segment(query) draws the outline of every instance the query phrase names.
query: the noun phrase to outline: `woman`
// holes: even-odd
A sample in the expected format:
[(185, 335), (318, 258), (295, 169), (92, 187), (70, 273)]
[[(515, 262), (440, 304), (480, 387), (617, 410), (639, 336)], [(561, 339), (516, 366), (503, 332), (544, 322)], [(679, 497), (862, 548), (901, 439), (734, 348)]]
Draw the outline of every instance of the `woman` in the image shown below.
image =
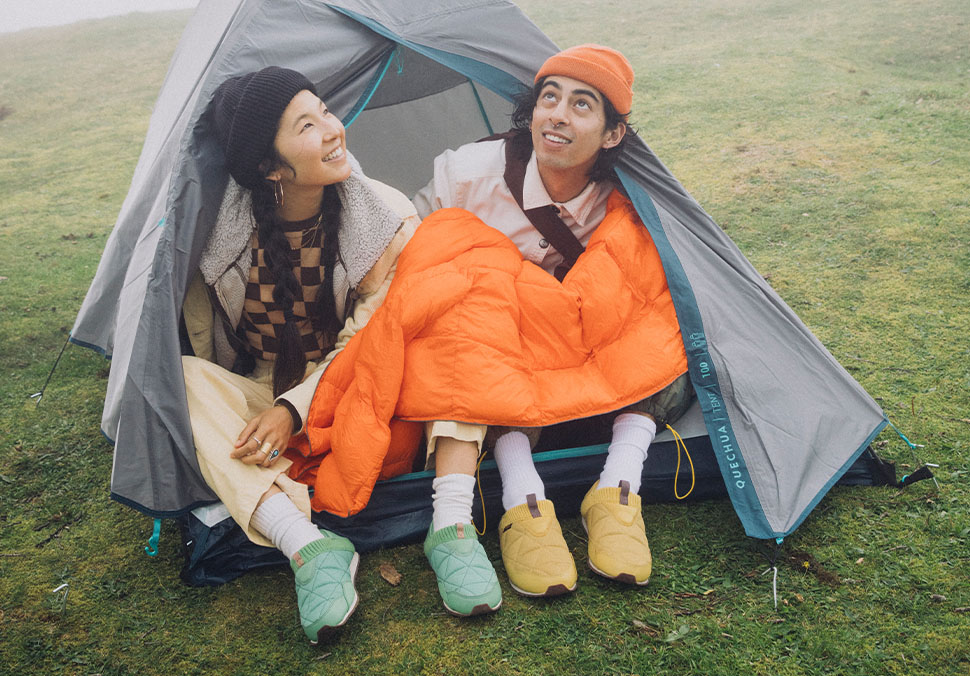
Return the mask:
[(307, 487), (286, 476), (290, 461), (282, 456), (292, 435), (301, 431), (320, 374), (356, 331), (365, 324), (388, 290), (398, 254), (418, 224), (413, 208), (403, 194), (364, 177), (347, 152), (344, 127), (316, 95), (312, 82), (293, 70), (271, 67), (227, 80), (216, 90), (206, 118), (217, 134), (232, 178), (214, 227), (201, 257), (199, 274), (188, 292), (183, 317), (195, 356), (183, 357), (184, 377), (197, 454), (203, 476), (253, 542), (278, 547), (292, 563), (302, 627), (313, 644), (329, 630), (344, 624), (356, 608), (358, 597), (353, 584), (359, 557), (350, 541), (312, 525)]

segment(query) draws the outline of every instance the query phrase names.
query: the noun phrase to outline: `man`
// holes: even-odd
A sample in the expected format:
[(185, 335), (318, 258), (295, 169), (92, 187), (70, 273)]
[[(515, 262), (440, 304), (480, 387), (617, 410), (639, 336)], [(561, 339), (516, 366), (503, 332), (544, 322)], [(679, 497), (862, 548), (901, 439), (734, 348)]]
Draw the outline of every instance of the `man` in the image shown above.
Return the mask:
[[(581, 44), (550, 57), (537, 72), (533, 89), (520, 100), (513, 116), (513, 132), (504, 138), (471, 144), (438, 156), (432, 181), (413, 198), (421, 218), (440, 208), (460, 206), (509, 237), (525, 258), (561, 280), (605, 217), (626, 199), (614, 192), (612, 167), (627, 138), (627, 119), (631, 110), (633, 70), (624, 56), (611, 48)], [(638, 494), (644, 461), (658, 426), (674, 420), (685, 411), (692, 393), (684, 372), (665, 388), (650, 397), (619, 412), (613, 422), (613, 433), (604, 469), (584, 499), (580, 510), (589, 536), (589, 565), (595, 573), (623, 582), (641, 585), (648, 583), (652, 562)], [(507, 428), (488, 432), (495, 437), (494, 453), (503, 483), (504, 514), (499, 527), (503, 559), (512, 587), (526, 596), (552, 596), (576, 589), (576, 568), (530, 454), (540, 430)], [(428, 424), (429, 451), (450, 460), (474, 458), (484, 441), (483, 427), (446, 421)], [(471, 500), (467, 478), (453, 482), (439, 470), (435, 485), (435, 527), (448, 521), (448, 505), (463, 504), (460, 519), (469, 519)], [(672, 341), (681, 342), (673, 311), (667, 330)]]

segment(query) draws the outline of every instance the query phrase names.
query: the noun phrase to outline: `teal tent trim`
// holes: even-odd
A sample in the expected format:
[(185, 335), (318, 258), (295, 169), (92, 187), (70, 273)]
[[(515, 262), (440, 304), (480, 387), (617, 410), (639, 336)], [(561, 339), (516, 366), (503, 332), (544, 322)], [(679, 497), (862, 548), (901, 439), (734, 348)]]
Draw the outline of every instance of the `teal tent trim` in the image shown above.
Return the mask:
[(703, 323), (690, 282), (666, 235), (652, 200), (643, 188), (619, 167), (616, 173), (653, 240), (660, 255), (680, 325), (688, 362), (688, 372), (702, 410), (705, 423), (728, 494), (747, 534), (760, 539), (771, 539), (782, 535), (773, 531), (764, 513), (726, 411), (717, 372), (709, 353)]
[(73, 335), (69, 337), (69, 343), (92, 350), (108, 360), (111, 360), (111, 355), (107, 353), (107, 351), (101, 347), (92, 343), (77, 339)]
[(493, 135), (495, 133), (486, 113), (485, 108), (477, 87), (475, 85), (474, 81), (470, 81), (471, 88), (478, 106), (480, 114), (486, 126), (489, 135)]
[(345, 127), (350, 127), (370, 101), (380, 84), (383, 80), (392, 62), (397, 54), (397, 46), (389, 51), (384, 64), (379, 73), (378, 72), (368, 85), (363, 96), (358, 101), (342, 122)]
[(448, 67), (473, 81), (483, 85), (510, 102), (514, 96), (524, 85), (519, 80), (502, 70), (460, 55), (436, 49), (407, 40), (396, 34), (374, 20), (333, 4), (327, 4), (331, 9), (345, 15), (381, 35), (416, 52)]
[[(605, 454), (608, 448), (608, 444), (595, 444), (595, 445), (546, 451), (533, 453), (534, 463)], [(433, 478), (436, 473), (432, 470), (413, 472), (387, 479), (381, 480), (380, 484), (396, 483), (425, 478)], [(480, 467), (482, 471), (497, 469), (497, 465), (494, 460), (489, 459), (482, 462)]]
[(795, 531), (830, 490), (846, 473), (853, 464), (859, 459), (862, 454), (889, 423), (888, 418), (884, 418), (860, 446), (818, 492), (816, 496), (793, 523), (790, 528), (780, 535), (786, 536)]
[(174, 519), (185, 515), (200, 507), (212, 504), (217, 501), (211, 500), (202, 500), (191, 503), (180, 509), (167, 511), (161, 510), (151, 509), (137, 502), (111, 491), (109, 497), (119, 503), (135, 510), (145, 515), (154, 519)]

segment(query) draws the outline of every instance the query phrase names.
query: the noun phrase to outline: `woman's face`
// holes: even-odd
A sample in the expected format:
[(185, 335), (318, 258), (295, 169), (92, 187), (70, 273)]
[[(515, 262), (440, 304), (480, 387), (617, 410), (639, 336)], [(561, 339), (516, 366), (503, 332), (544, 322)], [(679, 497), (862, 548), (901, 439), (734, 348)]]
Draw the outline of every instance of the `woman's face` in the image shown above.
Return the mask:
[(281, 181), (285, 195), (288, 188), (293, 189), (319, 188), (342, 181), (350, 175), (351, 169), (346, 153), (345, 128), (318, 97), (308, 90), (302, 90), (292, 99), (283, 113), (274, 142), (274, 146), (284, 165), (267, 174), (268, 179)]

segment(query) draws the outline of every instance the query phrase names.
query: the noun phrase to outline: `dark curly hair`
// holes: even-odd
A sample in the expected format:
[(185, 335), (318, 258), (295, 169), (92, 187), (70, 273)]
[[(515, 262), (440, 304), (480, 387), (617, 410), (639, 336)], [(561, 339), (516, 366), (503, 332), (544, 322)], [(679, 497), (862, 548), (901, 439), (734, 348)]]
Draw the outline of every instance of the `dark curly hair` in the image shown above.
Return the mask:
[[(601, 149), (593, 166), (590, 171), (590, 179), (594, 181), (614, 180), (614, 167), (618, 158), (627, 144), (630, 137), (636, 135), (636, 131), (630, 124), (628, 120), (629, 115), (620, 114), (609, 100), (604, 97), (605, 129), (612, 129), (621, 123), (627, 125), (627, 131), (616, 146), (608, 149)], [(542, 78), (531, 88), (525, 88), (512, 99), (515, 107), (511, 115), (512, 130), (517, 133), (529, 135), (531, 144), (531, 134), (530, 127), (534, 111), (540, 94), (547, 78)]]

